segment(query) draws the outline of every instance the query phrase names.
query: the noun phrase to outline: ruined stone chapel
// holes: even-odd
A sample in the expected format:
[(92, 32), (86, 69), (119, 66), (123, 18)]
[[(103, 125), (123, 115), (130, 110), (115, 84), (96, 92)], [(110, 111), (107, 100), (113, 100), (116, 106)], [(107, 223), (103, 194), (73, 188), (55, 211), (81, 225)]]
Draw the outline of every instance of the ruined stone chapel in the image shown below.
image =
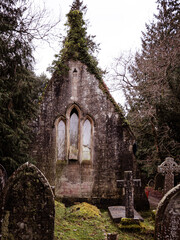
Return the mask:
[[(54, 186), (56, 196), (63, 199), (76, 201), (84, 200), (94, 202), (103, 201), (114, 201), (120, 198), (119, 191), (116, 180), (122, 179), (126, 170), (130, 170), (134, 172), (134, 159), (133, 150), (134, 137), (118, 105), (112, 97), (103, 81), (97, 78), (95, 74), (89, 72), (87, 64), (80, 60), (70, 56), (67, 62), (66, 60), (67, 73), (63, 78), (59, 75), (54, 73), (52, 78), (49, 82), (42, 98), (40, 111), (36, 129), (36, 139), (34, 143), (32, 153), (38, 167), (45, 175), (49, 181), (51, 186)], [(73, 13), (79, 14), (78, 10)]]

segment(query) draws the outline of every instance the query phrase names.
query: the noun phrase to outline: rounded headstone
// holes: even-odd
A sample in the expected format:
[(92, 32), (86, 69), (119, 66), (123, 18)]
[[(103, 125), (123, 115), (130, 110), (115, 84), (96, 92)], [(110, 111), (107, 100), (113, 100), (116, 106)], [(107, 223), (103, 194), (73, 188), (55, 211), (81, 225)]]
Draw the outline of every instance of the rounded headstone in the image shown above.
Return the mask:
[(52, 240), (54, 235), (54, 198), (53, 193), (49, 184), (47, 180), (37, 167), (29, 163), (25, 163), (9, 178), (3, 192), (3, 196), (2, 207), (3, 211), (2, 218), (3, 219), (1, 228), (2, 232), (2, 239), (14, 239), (19, 240), (23, 239), (34, 240)]
[(157, 209), (155, 225), (155, 239), (158, 240), (162, 240), (166, 239), (171, 240), (178, 240), (180, 236), (180, 184), (179, 184), (164, 195), (164, 196), (160, 202)]

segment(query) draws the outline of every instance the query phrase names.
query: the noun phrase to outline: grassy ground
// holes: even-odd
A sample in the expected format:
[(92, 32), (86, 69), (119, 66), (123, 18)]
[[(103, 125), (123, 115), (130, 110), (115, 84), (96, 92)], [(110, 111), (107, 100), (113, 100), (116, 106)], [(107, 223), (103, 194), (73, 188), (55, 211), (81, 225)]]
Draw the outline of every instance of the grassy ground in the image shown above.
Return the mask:
[(141, 239), (152, 240), (153, 238), (154, 226), (154, 222), (151, 216), (151, 212), (145, 212), (140, 214), (144, 217), (145, 221), (141, 225), (141, 229), (134, 227), (133, 229), (129, 226), (129, 230), (122, 230), (120, 224), (116, 224), (112, 222), (107, 211), (101, 211), (94, 206), (86, 203), (83, 203), (66, 208), (63, 203), (56, 202), (56, 208), (55, 231), (55, 240), (105, 240), (108, 233), (118, 233), (118, 240), (136, 240)]

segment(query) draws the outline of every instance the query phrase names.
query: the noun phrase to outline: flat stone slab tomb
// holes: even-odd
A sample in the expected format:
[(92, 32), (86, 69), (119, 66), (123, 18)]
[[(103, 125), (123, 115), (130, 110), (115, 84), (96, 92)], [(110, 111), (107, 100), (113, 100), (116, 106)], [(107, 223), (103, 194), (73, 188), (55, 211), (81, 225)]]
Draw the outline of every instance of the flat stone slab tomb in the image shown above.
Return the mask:
[[(126, 218), (125, 213), (125, 206), (111, 206), (107, 208), (109, 209), (108, 210), (110, 215), (114, 222), (118, 223), (120, 222), (122, 218)], [(140, 222), (139, 221), (143, 222), (144, 220), (136, 210), (134, 208), (134, 218), (131, 219), (134, 219), (135, 223), (136, 221)]]

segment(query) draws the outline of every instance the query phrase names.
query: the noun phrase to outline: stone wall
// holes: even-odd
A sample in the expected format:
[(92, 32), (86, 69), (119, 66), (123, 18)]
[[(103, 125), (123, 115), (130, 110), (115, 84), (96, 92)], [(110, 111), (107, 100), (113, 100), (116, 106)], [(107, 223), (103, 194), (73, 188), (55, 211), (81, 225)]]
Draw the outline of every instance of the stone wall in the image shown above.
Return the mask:
[[(68, 76), (63, 78), (56, 76), (52, 78), (47, 88), (41, 104), (41, 110), (37, 124), (38, 131), (36, 141), (33, 147), (32, 154), (37, 162), (37, 165), (48, 179), (51, 185), (56, 185), (56, 196), (64, 198), (81, 198), (96, 199), (100, 198), (109, 199), (118, 199), (120, 190), (117, 188), (116, 179), (122, 179), (126, 170), (133, 170), (133, 165), (134, 159), (132, 149), (134, 138), (122, 115), (115, 106), (111, 98), (100, 86), (100, 82), (86, 70), (86, 66), (79, 62), (69, 61), (69, 72)], [(91, 161), (82, 162), (81, 146), (82, 144), (81, 136), (79, 139), (79, 153), (77, 161), (70, 161), (68, 155), (68, 146), (69, 142), (68, 137), (69, 131), (70, 111), (75, 107), (78, 112), (80, 120), (79, 123), (79, 134), (82, 135), (82, 125), (86, 118), (91, 119), (92, 125), (92, 138)], [(64, 161), (57, 159), (57, 134), (56, 125), (59, 119), (63, 119), (66, 125), (66, 139), (65, 137), (66, 152)]]

